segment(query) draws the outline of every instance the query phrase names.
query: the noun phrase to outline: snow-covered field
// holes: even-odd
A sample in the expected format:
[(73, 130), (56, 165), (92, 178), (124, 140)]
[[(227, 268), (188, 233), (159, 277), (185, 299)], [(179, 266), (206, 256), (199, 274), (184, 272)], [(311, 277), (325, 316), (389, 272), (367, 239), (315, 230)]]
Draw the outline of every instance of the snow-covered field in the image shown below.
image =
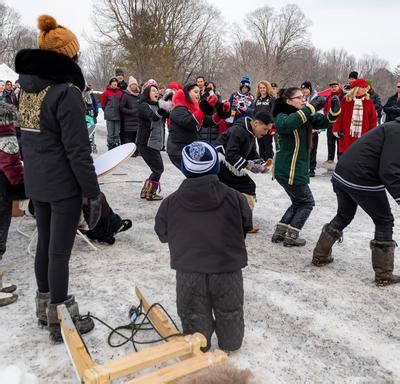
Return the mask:
[[(229, 357), (241, 367), (252, 369), (262, 383), (400, 383), (400, 285), (378, 289), (373, 283), (369, 241), (373, 235), (373, 224), (367, 215), (360, 210), (350, 227), (346, 230), (343, 243), (334, 247), (335, 262), (321, 269), (311, 266), (311, 254), (322, 225), (333, 217), (336, 209), (336, 200), (328, 177), (320, 176), (324, 169), (319, 168), (311, 185), (317, 204), (303, 231), (308, 245), (299, 249), (291, 249), (269, 242), (274, 226), (290, 203), (282, 188), (267, 175), (254, 175), (258, 190), (258, 200), (254, 213), (256, 224), (261, 226), (261, 232), (247, 237), (249, 264), (244, 270), (245, 292), (245, 337), (242, 349)], [(149, 175), (149, 170), (141, 158), (130, 159), (114, 172), (122, 175), (110, 175), (100, 181), (129, 180), (136, 183), (114, 183), (101, 186), (113, 209), (123, 217), (133, 219), (133, 228), (117, 236), (114, 246), (100, 245), (97, 252), (91, 251), (81, 239), (77, 238), (70, 264), (70, 292), (75, 294), (82, 312), (88, 311), (116, 326), (128, 323), (127, 313), (130, 306), (137, 303), (133, 288), (138, 285), (151, 300), (161, 302), (177, 321), (174, 271), (170, 270), (168, 246), (159, 242), (153, 229), (155, 216), (159, 203), (140, 200), (139, 193), (142, 181)], [(34, 297), (36, 288), (33, 269), (33, 258), (26, 253), (27, 240), (16, 232), (17, 221), (13, 219), (8, 242), (8, 250), (0, 266), (6, 271), (6, 280), (17, 284), (19, 297), (15, 304), (0, 308), (0, 384), (15, 384), (22, 371), (38, 377), (36, 381), (31, 376), (19, 379), (19, 383), (76, 383), (76, 377), (64, 345), (50, 345), (46, 330), (38, 328), (35, 316)], [(131, 346), (114, 349), (107, 345), (108, 330), (97, 323), (95, 330), (83, 337), (95, 361), (101, 363), (113, 357), (131, 352)], [(162, 194), (166, 196), (175, 190), (183, 178), (163, 153), (165, 172), (162, 178)], [(100, 154), (105, 150), (105, 129), (101, 124), (96, 135)], [(319, 165), (326, 159), (326, 134), (321, 133), (319, 149)], [(394, 216), (399, 217), (399, 210), (392, 200)], [(33, 230), (33, 223), (28, 221), (26, 225), (27, 230)], [(399, 228), (395, 228), (395, 240), (400, 238)], [(15, 364), (13, 370), (3, 368)]]

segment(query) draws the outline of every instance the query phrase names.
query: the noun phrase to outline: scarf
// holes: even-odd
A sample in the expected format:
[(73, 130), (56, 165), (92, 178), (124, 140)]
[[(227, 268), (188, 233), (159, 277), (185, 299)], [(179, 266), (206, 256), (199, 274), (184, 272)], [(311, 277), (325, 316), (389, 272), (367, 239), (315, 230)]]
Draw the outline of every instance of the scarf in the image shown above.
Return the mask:
[(363, 119), (363, 103), (364, 97), (362, 98), (356, 98), (354, 99), (354, 103), (351, 122), (350, 129), (350, 133), (351, 137), (355, 137), (358, 138), (361, 136)]

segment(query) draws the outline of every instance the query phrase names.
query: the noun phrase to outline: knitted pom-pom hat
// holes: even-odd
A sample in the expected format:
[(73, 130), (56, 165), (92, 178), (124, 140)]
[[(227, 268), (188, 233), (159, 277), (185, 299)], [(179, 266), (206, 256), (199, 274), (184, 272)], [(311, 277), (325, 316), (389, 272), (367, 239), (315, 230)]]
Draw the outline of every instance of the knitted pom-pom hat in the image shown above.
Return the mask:
[(219, 170), (219, 160), (218, 155), (214, 147), (207, 143), (199, 141), (195, 141), (189, 145), (185, 146), (182, 151), (182, 160), (181, 169), (184, 175), (188, 178), (192, 178), (199, 177), (212, 174), (218, 174)]
[(76, 36), (72, 31), (62, 26), (57, 24), (56, 20), (51, 16), (47, 15), (43, 15), (38, 18), (38, 27), (40, 31), (38, 37), (38, 47), (41, 49), (56, 51), (66, 55), (71, 58), (74, 58), (78, 53), (80, 49), (80, 46)]

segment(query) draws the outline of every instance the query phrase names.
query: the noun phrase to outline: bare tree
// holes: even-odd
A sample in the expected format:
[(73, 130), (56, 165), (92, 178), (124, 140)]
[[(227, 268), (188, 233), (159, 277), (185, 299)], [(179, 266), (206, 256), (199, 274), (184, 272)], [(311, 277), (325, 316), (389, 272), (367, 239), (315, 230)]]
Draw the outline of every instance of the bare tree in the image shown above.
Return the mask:
[(105, 84), (107, 84), (110, 79), (114, 74), (116, 62), (116, 49), (111, 46), (97, 42), (92, 41), (90, 47), (84, 51), (81, 59), (80, 59), (85, 77), (87, 83), (92, 85), (94, 90), (103, 90)]
[(206, 46), (203, 42), (207, 41), (212, 43), (215, 31), (218, 27), (217, 20), (219, 16), (218, 12), (203, 0), (197, 1), (191, 0), (103, 0), (102, 4), (96, 6), (95, 24), (101, 35), (116, 47), (120, 47), (123, 55), (120, 59), (137, 77), (141, 81), (145, 81), (151, 76), (163, 81), (170, 79), (185, 81), (190, 77), (201, 62), (202, 49)]
[(32, 29), (25, 27), (20, 24), (20, 16), (15, 10), (7, 6), (2, 2), (0, 2), (0, 62), (5, 62), (8, 66), (13, 66), (15, 57), (17, 51), (23, 48), (30, 48), (36, 45), (36, 34)]

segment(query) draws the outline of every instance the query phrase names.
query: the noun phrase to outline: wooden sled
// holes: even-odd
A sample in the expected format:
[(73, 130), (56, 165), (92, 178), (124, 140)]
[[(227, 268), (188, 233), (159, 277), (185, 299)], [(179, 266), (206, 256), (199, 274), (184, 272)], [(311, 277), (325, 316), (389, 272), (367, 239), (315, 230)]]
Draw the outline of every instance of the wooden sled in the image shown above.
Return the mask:
[[(158, 307), (154, 307), (148, 315), (149, 320), (163, 338), (169, 337), (168, 342), (159, 344), (121, 357), (110, 360), (102, 364), (96, 364), (90, 356), (64, 304), (57, 307), (63, 339), (80, 383), (89, 384), (107, 384), (118, 378), (133, 374), (150, 367), (174, 359), (181, 360), (168, 366), (125, 382), (125, 384), (155, 384), (174, 383), (183, 377), (211, 366), (225, 362), (228, 357), (223, 351), (219, 350), (212, 352), (203, 353), (199, 347), (206, 347), (206, 339), (201, 333), (185, 336), (175, 336), (179, 331)], [(147, 312), (150, 306), (140, 290), (136, 288), (136, 295), (142, 303), (143, 312)]]

